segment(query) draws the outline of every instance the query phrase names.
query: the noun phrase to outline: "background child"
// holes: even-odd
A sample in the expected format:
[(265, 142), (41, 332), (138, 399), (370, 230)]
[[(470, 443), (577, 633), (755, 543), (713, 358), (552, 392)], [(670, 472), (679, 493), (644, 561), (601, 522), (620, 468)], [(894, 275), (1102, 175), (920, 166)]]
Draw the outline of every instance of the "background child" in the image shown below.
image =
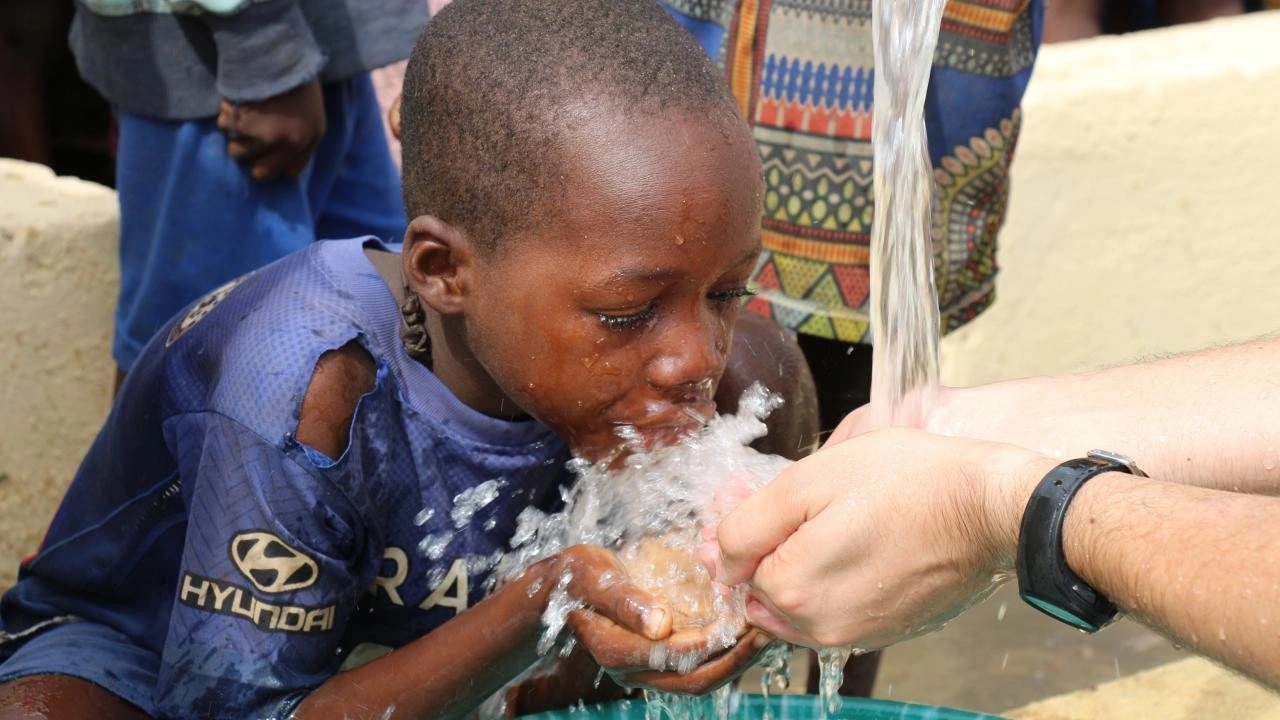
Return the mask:
[[(775, 330), (733, 335), (747, 279), (759, 256), (760, 169), (754, 143), (718, 73), (695, 42), (656, 5), (632, 0), (460, 0), (431, 23), (410, 64), (404, 102), (405, 203), (413, 217), (399, 258), (373, 239), (319, 243), (217, 289), (171, 321), (141, 354), (38, 551), (0, 604), (0, 702), (40, 708), (46, 717), (381, 717), (388, 708), (412, 718), (463, 715), (534, 662), (546, 603), (561, 580), (581, 604), (567, 624), (598, 665), (628, 684), (701, 692), (734, 677), (769, 640), (754, 629), (686, 675), (649, 665), (657, 641), (678, 652), (706, 649), (699, 632), (669, 639), (671, 615), (661, 604), (629, 583), (612, 552), (587, 546), (572, 547), (491, 593), (488, 574), (524, 507), (554, 504), (570, 450), (594, 460), (617, 456), (619, 425), (631, 425), (648, 444), (671, 442), (714, 412), (722, 375), (765, 366), (765, 382), (795, 397), (809, 387), (800, 354)], [(389, 648), (389, 653), (345, 673), (338, 667), (358, 646)], [(749, 353), (770, 363), (730, 362), (730, 354), (755, 339)], [(724, 389), (746, 385), (739, 375), (725, 379)]]
[(407, 56), (427, 17), (423, 0), (310, 0), (261, 2), (89, 0), (77, 4), (70, 42), (83, 77), (114, 105), (119, 129), (117, 180), (121, 219), (120, 247), (121, 279), (113, 352), (120, 369), (129, 370), (146, 342), (177, 311), (211, 289), (321, 238), (370, 234), (389, 241), (401, 237), (406, 222), (398, 193), (398, 175), (386, 147), (381, 115), (367, 71)]

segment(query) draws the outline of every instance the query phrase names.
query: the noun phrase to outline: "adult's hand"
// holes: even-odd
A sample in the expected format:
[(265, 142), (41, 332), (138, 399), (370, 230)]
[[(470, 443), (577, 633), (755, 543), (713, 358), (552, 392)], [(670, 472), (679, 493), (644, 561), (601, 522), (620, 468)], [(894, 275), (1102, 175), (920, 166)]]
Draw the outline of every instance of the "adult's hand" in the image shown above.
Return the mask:
[(246, 166), (254, 179), (261, 182), (283, 176), (297, 177), (304, 171), (326, 130), (326, 119), (321, 86), (316, 79), (282, 94), (259, 102), (234, 103), (223, 99), (216, 124), (228, 137), (228, 154)]
[(753, 623), (787, 641), (810, 646), (851, 646), (872, 650), (933, 629), (985, 596), (1012, 567), (1020, 514), (1029, 491), (1024, 478), (1041, 476), (1056, 463), (1023, 448), (981, 441), (937, 436), (914, 430), (892, 429), (867, 432), (830, 444), (789, 468), (726, 517), (703, 556), (721, 583), (750, 583), (753, 599), (747, 614)]

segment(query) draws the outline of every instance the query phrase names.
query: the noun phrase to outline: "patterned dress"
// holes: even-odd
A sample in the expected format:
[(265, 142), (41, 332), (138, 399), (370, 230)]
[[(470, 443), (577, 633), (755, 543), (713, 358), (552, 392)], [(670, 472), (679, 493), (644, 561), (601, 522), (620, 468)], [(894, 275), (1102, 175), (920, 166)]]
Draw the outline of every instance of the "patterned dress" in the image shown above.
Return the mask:
[[(766, 179), (762, 256), (753, 280), (760, 293), (747, 306), (800, 333), (847, 342), (869, 342), (869, 242), (873, 215), (871, 131), (874, 69), (871, 26), (871, 0), (664, 0), (665, 7), (695, 36), (722, 67), (759, 146)], [(950, 0), (946, 6), (927, 96), (925, 118), (936, 184), (932, 236), (943, 331), (953, 330), (976, 316), (993, 301), (997, 234), (1004, 220), (1009, 190), (1009, 170), (1021, 120), (1019, 106), (1038, 49), (1043, 19), (1042, 0)]]

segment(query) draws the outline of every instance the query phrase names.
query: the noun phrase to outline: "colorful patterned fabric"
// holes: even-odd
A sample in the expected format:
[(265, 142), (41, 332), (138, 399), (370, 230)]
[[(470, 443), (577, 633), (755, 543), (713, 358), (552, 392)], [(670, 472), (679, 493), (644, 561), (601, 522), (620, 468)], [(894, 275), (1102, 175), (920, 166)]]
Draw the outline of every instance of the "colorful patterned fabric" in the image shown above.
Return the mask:
[[(764, 252), (753, 279), (759, 294), (747, 306), (798, 332), (849, 342), (871, 342), (868, 325), (870, 229), (873, 216), (871, 127), (874, 71), (869, 0), (663, 0), (668, 9), (720, 63), (758, 142), (766, 180), (763, 232)], [(1019, 106), (1039, 44), (1043, 17), (1042, 0), (950, 0), (946, 6), (926, 103), (925, 118), (935, 178), (935, 200), (932, 235), (943, 332), (966, 323), (993, 302), (996, 237), (1004, 219), (1009, 190), (1008, 174), (1020, 124)]]

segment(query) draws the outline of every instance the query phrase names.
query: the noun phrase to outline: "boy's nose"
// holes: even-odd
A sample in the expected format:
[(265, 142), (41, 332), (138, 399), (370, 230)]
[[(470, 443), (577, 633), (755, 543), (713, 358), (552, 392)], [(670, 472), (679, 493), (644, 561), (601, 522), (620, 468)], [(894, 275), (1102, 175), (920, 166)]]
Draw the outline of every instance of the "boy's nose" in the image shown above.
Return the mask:
[(716, 381), (725, 369), (729, 327), (716, 318), (708, 322), (690, 323), (660, 340), (661, 344), (658, 354), (649, 365), (647, 382), (656, 389), (688, 395), (690, 400), (709, 397)]

